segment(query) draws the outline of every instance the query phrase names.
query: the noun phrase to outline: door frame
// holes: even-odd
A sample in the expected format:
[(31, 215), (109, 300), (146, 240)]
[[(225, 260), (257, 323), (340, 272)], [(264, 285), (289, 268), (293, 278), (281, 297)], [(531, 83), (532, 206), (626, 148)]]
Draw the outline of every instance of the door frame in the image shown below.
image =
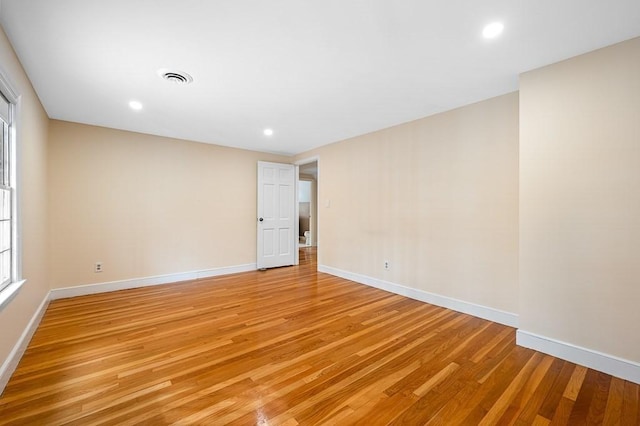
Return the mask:
[[(316, 181), (316, 215), (315, 219), (316, 223), (316, 235), (314, 235), (316, 247), (319, 247), (320, 225), (320, 204), (319, 200), (320, 188), (320, 155), (315, 155), (298, 160), (293, 163), (295, 166), (296, 171), (295, 182), (295, 196), (296, 216), (299, 217), (299, 196), (298, 192), (300, 177), (299, 166), (315, 162), (317, 163), (318, 171)], [(296, 222), (296, 246), (298, 241), (299, 227), (299, 219)], [(295, 264), (299, 265), (299, 251), (297, 248), (295, 255)]]

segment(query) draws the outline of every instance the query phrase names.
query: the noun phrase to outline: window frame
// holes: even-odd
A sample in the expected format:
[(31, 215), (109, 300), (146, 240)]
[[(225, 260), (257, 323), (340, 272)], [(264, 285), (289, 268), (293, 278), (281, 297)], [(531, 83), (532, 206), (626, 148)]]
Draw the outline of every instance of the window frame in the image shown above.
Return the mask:
[[(2, 110), (0, 116), (0, 230), (0, 272), (0, 292), (14, 281), (13, 267), (14, 249), (14, 215), (13, 208), (15, 196), (14, 188), (12, 186), (11, 172), (13, 165), (11, 160), (12, 148), (12, 137), (10, 128), (12, 121), (12, 104), (0, 93), (0, 103), (2, 103)], [(5, 118), (5, 112), (8, 112)]]
[(8, 163), (9, 161), (9, 184), (11, 196), (11, 280), (3, 285), (0, 289), (0, 311), (14, 298), (18, 291), (26, 281), (22, 277), (22, 258), (21, 235), (21, 227), (19, 209), (20, 202), (19, 179), (19, 175), (18, 171), (19, 163), (18, 123), (20, 122), (20, 97), (18, 92), (16, 91), (4, 72), (0, 68), (0, 93), (9, 103), (8, 143), (9, 149)]

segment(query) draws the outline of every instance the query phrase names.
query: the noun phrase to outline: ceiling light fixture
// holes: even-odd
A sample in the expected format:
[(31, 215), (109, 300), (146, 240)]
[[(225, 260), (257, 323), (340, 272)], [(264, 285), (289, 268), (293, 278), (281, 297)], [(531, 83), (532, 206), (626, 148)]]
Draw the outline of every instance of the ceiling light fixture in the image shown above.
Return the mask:
[(485, 26), (482, 33), (484, 38), (491, 39), (492, 39), (498, 36), (502, 33), (504, 29), (504, 25), (500, 22), (494, 22)]
[(133, 100), (129, 102), (129, 107), (132, 109), (137, 111), (142, 109), (143, 107), (142, 103), (138, 101), (134, 100)]
[(268, 128), (265, 128), (263, 132), (265, 136), (272, 136), (274, 133), (272, 129)]
[(161, 78), (177, 85), (184, 85), (189, 84), (193, 82), (193, 78), (187, 73), (182, 71), (167, 69), (161, 69), (156, 72)]

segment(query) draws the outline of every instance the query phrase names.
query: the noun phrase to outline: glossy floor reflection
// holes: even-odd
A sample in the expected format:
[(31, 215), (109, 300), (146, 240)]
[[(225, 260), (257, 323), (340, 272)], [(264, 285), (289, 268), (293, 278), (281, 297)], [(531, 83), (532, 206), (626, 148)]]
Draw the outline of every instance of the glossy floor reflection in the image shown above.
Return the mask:
[(300, 251), (300, 266), (53, 301), (0, 402), (0, 424), (152, 424), (263, 425), (370, 424), (561, 424), (595, 423), (633, 425), (639, 422), (639, 386), (586, 368), (516, 346), (514, 329), (316, 272), (316, 248), (305, 248)]

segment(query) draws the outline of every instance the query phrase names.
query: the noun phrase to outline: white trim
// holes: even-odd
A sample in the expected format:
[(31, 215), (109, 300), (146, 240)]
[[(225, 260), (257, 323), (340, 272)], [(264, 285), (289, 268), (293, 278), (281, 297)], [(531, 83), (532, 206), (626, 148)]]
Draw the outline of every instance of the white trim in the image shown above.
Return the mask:
[(299, 180), (300, 182), (299, 173), (299, 166), (294, 164), (294, 171), (295, 179), (294, 188), (294, 210), (295, 208), (294, 217), (298, 219), (294, 221), (294, 234), (295, 238), (294, 247), (294, 265), (297, 266), (299, 265), (299, 213)]
[(4, 70), (0, 67), (0, 91), (9, 103), (9, 119), (7, 123), (9, 127), (9, 155), (10, 175), (9, 180), (11, 191), (11, 228), (12, 232), (11, 241), (11, 284), (1, 290), (0, 309), (9, 302), (24, 283), (22, 275), (22, 233), (21, 206), (22, 200), (21, 189), (21, 159), (22, 145), (18, 141), (19, 133), (18, 128), (21, 124), (21, 95), (14, 87)]
[(446, 296), (436, 294), (394, 283), (338, 269), (323, 265), (318, 265), (318, 271), (326, 273), (383, 290), (424, 302), (453, 310), (498, 323), (512, 327), (518, 327), (518, 314), (508, 312), (485, 306), (475, 304)]
[[(320, 155), (315, 155), (313, 156), (304, 158), (293, 163), (298, 166), (315, 162), (317, 163), (317, 175), (315, 181), (315, 207), (315, 211), (316, 215), (315, 220), (315, 225), (316, 235), (312, 235), (312, 246), (318, 246), (318, 244), (320, 233), (320, 220), (321, 216), (320, 201), (320, 194), (319, 190), (320, 184)], [(318, 259), (320, 259), (320, 253), (318, 253)]]
[(319, 160), (319, 155), (315, 155), (313, 156), (304, 158), (294, 162), (293, 164), (298, 166), (311, 163), (314, 162), (318, 162)]
[(48, 305), (50, 299), (48, 293), (43, 300), (15, 345), (0, 368), (0, 395), (2, 394), (6, 386), (19, 363), (32, 337), (39, 325)]
[(12, 161), (14, 161), (14, 165), (12, 173), (13, 182), (13, 186), (15, 193), (13, 212), (15, 215), (14, 233), (12, 250), (14, 250), (13, 263), (13, 268), (14, 280), (19, 281), (23, 279), (23, 244), (22, 239), (23, 235), (22, 216), (22, 177), (23, 173), (22, 160), (23, 145), (20, 141), (22, 125), (22, 105), (21, 98), (19, 95), (13, 107), (13, 122), (10, 131), (13, 131), (13, 146)]
[(26, 280), (20, 280), (11, 283), (5, 287), (0, 291), (0, 310), (10, 302), (17, 294), (18, 290), (22, 287)]
[(16, 90), (14, 88), (6, 74), (2, 68), (0, 68), (0, 90), (3, 94), (7, 98), (9, 102), (14, 104), (18, 103), (20, 96), (19, 92)]
[(248, 264), (204, 270), (155, 276), (91, 284), (61, 288), (56, 288), (51, 290), (51, 300), (101, 293), (134, 288), (166, 284), (212, 277), (256, 270), (256, 263)]
[(516, 341), (517, 345), (535, 350), (596, 370), (639, 384), (640, 384), (640, 364), (632, 361), (620, 358), (615, 356), (536, 334), (521, 329), (516, 331)]

